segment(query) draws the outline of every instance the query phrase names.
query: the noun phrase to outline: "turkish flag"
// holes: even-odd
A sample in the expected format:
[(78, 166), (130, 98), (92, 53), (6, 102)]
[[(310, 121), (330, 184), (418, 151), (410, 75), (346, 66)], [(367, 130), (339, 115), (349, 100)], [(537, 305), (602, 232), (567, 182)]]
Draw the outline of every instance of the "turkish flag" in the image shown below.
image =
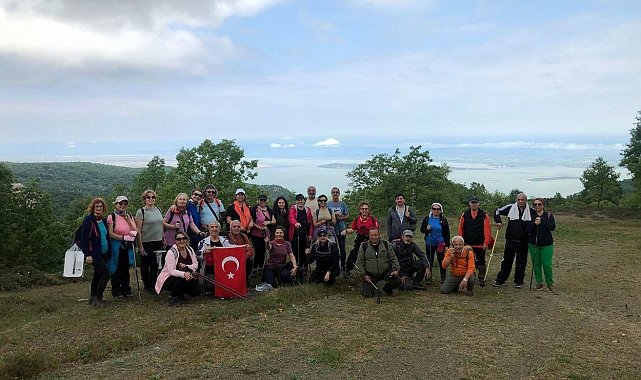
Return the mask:
[(244, 246), (229, 247), (217, 248), (213, 251), (214, 255), (214, 269), (215, 289), (214, 296), (221, 298), (237, 298), (247, 295), (246, 278), (246, 250)]

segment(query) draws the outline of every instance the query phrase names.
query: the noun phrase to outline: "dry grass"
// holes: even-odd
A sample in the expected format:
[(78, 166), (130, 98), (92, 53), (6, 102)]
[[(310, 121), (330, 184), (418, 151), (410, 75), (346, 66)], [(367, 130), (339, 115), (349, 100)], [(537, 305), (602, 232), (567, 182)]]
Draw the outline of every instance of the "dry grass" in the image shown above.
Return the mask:
[[(68, 379), (96, 378), (153, 379), (231, 378), (271, 379), (344, 378), (479, 378), (483, 379), (542, 378), (638, 378), (641, 368), (638, 358), (641, 341), (641, 310), (639, 289), (639, 239), (641, 228), (637, 222), (596, 216), (580, 217), (563, 213), (557, 216), (555, 270), (558, 294), (515, 289), (510, 287), (478, 289), (474, 297), (439, 294), (435, 284), (426, 291), (407, 292), (383, 298), (381, 305), (360, 296), (356, 280), (340, 280), (335, 289), (308, 285), (285, 288), (254, 296), (253, 302), (199, 298), (179, 310), (167, 307), (165, 296), (112, 302), (107, 309), (94, 309), (76, 299), (86, 296), (88, 282), (0, 294), (0, 356), (0, 377)], [(497, 273), (502, 247), (498, 245), (489, 278)]]

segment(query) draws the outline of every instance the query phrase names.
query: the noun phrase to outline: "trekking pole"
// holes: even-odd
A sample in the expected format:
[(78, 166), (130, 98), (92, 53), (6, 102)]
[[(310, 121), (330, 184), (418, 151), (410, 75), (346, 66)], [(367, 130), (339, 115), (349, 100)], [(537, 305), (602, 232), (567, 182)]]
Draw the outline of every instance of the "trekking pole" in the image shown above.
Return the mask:
[(485, 276), (483, 281), (485, 282), (488, 274), (492, 258), (494, 254), (494, 251), (496, 247), (498, 240), (499, 233), (500, 229), (500, 227), (498, 227), (496, 233), (494, 241), (494, 244), (491, 251), (489, 259), (487, 264)]
[[(300, 257), (300, 228), (299, 228), (295, 231), (296, 233), (296, 240), (297, 238), (296, 245), (297, 249), (296, 250), (296, 257), (297, 265), (301, 264)], [(297, 279), (299, 278), (299, 275), (297, 271), (296, 276), (294, 279), (294, 284), (298, 283)], [(301, 270), (303, 270), (302, 268), (301, 266)], [(279, 275), (280, 277), (280, 273), (279, 271)]]
[(366, 283), (367, 282), (376, 290), (377, 294), (377, 296), (376, 303), (379, 304), (381, 303), (381, 296), (382, 292), (379, 289), (371, 280), (372, 279), (366, 279)]
[(242, 299), (246, 300), (250, 300), (252, 301), (254, 300), (250, 298), (239, 293), (239, 292), (232, 288), (228, 287), (225, 285), (205, 275), (200, 274), (199, 272), (189, 271), (189, 273), (193, 275), (196, 279), (202, 280), (211, 284), (212, 285), (217, 286), (231, 293), (235, 296)]
[[(532, 255), (532, 265), (530, 283), (529, 289), (531, 292), (533, 283), (534, 263), (534, 255)], [(532, 251), (536, 254), (538, 247), (537, 248), (538, 240), (538, 236), (539, 226), (537, 226), (535, 238), (535, 242), (534, 251)]]
[(134, 251), (134, 256), (133, 254), (134, 260), (134, 270), (136, 278), (137, 288), (140, 302), (142, 300), (140, 287), (140, 283), (139, 279), (137, 263), (136, 254), (135, 249)]

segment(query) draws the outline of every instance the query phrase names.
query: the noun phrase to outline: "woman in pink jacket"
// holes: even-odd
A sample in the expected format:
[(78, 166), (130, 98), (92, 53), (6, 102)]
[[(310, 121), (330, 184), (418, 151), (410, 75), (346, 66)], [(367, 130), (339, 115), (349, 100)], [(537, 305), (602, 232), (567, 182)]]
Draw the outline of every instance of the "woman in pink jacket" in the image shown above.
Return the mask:
[(182, 231), (178, 231), (175, 237), (175, 243), (167, 252), (165, 259), (165, 264), (156, 281), (155, 289), (158, 294), (164, 289), (171, 292), (169, 303), (170, 306), (180, 306), (180, 302), (184, 300), (185, 292), (193, 297), (198, 296), (201, 292), (200, 284), (192, 274), (198, 269), (198, 262), (195, 254), (193, 250), (189, 245), (189, 239), (187, 234)]

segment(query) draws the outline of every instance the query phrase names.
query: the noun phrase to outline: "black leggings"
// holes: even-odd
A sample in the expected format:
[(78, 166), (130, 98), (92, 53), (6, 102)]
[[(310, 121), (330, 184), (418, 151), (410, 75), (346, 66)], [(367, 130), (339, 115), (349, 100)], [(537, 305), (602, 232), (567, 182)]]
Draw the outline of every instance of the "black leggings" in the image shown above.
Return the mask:
[(145, 289), (154, 289), (158, 272), (158, 265), (155, 251), (162, 250), (163, 246), (162, 241), (152, 241), (150, 242), (143, 242), (144, 255), (141, 255), (141, 265), (140, 265), (142, 281)]
[(101, 299), (103, 298), (104, 291), (108, 282), (110, 277), (108, 271), (106, 263), (103, 257), (103, 260), (97, 261), (94, 260), (92, 265), (94, 269), (93, 276), (91, 283), (91, 295)]
[(199, 282), (193, 278), (190, 282), (181, 277), (170, 276), (163, 284), (162, 289), (166, 290), (171, 292), (171, 296), (174, 297), (183, 298), (186, 293), (193, 297), (197, 296), (201, 294), (201, 288)]

